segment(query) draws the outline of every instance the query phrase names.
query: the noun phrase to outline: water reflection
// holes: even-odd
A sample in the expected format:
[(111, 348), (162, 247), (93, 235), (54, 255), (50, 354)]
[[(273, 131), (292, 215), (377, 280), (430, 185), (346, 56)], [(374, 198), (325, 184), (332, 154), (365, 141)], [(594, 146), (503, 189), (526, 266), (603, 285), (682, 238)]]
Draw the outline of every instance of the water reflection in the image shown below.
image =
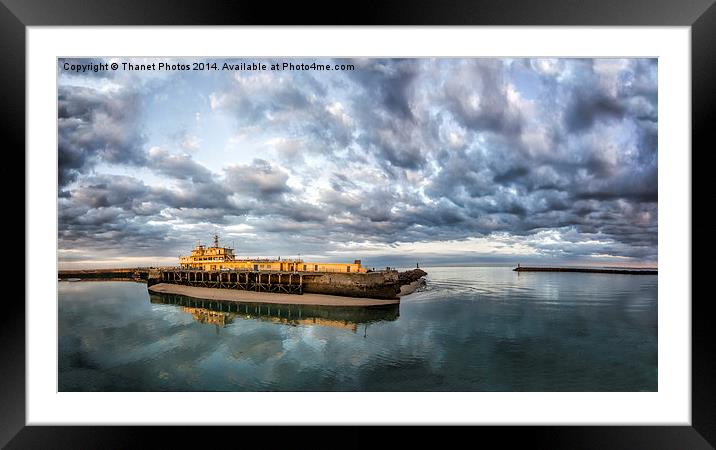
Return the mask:
[(149, 299), (152, 304), (168, 304), (180, 306), (182, 311), (192, 315), (198, 323), (215, 325), (217, 329), (223, 328), (237, 320), (255, 320), (292, 326), (319, 326), (350, 330), (356, 333), (360, 325), (365, 325), (361, 328), (365, 336), (368, 324), (381, 321), (395, 321), (399, 316), (399, 305), (393, 305), (374, 307), (347, 307), (300, 305), (242, 303), (226, 301), (197, 299), (180, 295), (160, 293), (150, 293)]
[(429, 278), (427, 287), (401, 299), (399, 309), (341, 308), (220, 302), (168, 295), (149, 295), (146, 286), (131, 282), (58, 282), (58, 390), (63, 391), (442, 391), (621, 392), (658, 390), (658, 276), (564, 273), (515, 273), (509, 268), (465, 267), (428, 268)]

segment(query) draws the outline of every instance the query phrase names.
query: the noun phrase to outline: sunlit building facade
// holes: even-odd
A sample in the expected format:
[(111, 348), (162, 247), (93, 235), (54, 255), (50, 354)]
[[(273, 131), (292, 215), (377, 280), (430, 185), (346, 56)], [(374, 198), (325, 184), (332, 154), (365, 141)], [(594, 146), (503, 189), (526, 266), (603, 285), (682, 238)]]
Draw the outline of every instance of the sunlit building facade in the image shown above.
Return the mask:
[(180, 268), (185, 269), (195, 269), (207, 271), (228, 270), (271, 271), (290, 272), (366, 273), (367, 269), (363, 268), (360, 260), (355, 260), (351, 263), (308, 262), (301, 259), (237, 258), (232, 248), (220, 247), (217, 234), (215, 235), (212, 246), (207, 247), (198, 243), (189, 256), (180, 256)]

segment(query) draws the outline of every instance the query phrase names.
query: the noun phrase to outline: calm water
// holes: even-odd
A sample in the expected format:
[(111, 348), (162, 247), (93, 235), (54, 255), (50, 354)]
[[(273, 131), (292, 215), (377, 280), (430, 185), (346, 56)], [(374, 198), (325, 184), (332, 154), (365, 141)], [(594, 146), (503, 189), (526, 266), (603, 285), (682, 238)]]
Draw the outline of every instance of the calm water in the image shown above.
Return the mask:
[(192, 300), (186, 297), (149, 295), (145, 284), (127, 282), (59, 282), (59, 391), (239, 391), (243, 390), (306, 391), (657, 391), (657, 276), (567, 273), (516, 273), (507, 268), (473, 267), (469, 268), (430, 268), (426, 288), (402, 299), (399, 307), (383, 309), (344, 309), (242, 305)]

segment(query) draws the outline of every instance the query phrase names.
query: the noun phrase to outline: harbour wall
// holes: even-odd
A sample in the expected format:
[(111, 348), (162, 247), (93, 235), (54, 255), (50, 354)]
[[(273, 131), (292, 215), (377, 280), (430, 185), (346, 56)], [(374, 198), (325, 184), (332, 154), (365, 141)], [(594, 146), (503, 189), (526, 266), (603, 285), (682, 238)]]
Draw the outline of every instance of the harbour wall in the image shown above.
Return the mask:
[(345, 296), (350, 297), (362, 297), (386, 299), (395, 299), (400, 291), (398, 271), (387, 271), (383, 272), (355, 273), (329, 273), (318, 275), (304, 275), (303, 293), (312, 293)]
[(401, 286), (410, 284), (427, 275), (423, 270), (416, 269), (408, 271), (400, 272), (395, 270), (364, 273), (328, 273), (320, 275), (304, 275), (303, 292), (336, 295), (352, 297), (363, 297), (389, 299), (398, 298), (401, 291)]
[(62, 270), (58, 271), (58, 278), (62, 280), (70, 279), (93, 280), (115, 280), (119, 281), (130, 280), (147, 280), (149, 276), (150, 268), (119, 268), (117, 269), (97, 269), (75, 270)]
[[(299, 272), (293, 273), (293, 283), (299, 282), (296, 275), (300, 276), (300, 288), (298, 292), (286, 291), (286, 276), (284, 275), (283, 285), (276, 283), (277, 274), (270, 272), (218, 272), (186, 271), (174, 268), (131, 268), (127, 269), (63, 270), (58, 272), (58, 278), (63, 279), (100, 280), (124, 280), (145, 281), (150, 286), (159, 283), (171, 283), (223, 288), (253, 289), (248, 286), (250, 280), (252, 286), (257, 285), (268, 292), (310, 293), (351, 297), (382, 299), (398, 299), (401, 292), (401, 286), (408, 285), (428, 274), (419, 269), (402, 272), (391, 270), (363, 273), (321, 273)], [(245, 278), (246, 286), (240, 285)], [(261, 278), (255, 278), (260, 274)]]
[(589, 273), (621, 274), (640, 275), (658, 275), (658, 269), (626, 268), (610, 268), (588, 267), (561, 267), (519, 266), (512, 270), (519, 272), (566, 272)]

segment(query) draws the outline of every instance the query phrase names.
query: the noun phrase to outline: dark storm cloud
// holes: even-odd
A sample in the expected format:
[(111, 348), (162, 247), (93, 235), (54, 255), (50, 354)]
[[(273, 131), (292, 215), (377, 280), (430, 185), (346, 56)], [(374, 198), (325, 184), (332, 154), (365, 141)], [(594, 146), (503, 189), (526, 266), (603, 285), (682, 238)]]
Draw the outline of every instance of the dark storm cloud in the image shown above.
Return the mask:
[(58, 156), (59, 186), (63, 187), (76, 179), (80, 175), (87, 172), (100, 162), (115, 164), (142, 165), (146, 163), (146, 155), (143, 147), (145, 140), (139, 125), (139, 118), (141, 114), (141, 99), (137, 93), (130, 91), (123, 91), (112, 93), (101, 92), (93, 88), (61, 85), (58, 92)]
[(579, 63), (585, 67), (583, 75), (578, 84), (572, 86), (569, 92), (569, 99), (564, 115), (566, 125), (571, 132), (578, 132), (591, 128), (597, 121), (620, 120), (627, 114), (636, 121), (647, 121), (656, 122), (657, 100), (655, 79), (651, 78), (656, 74), (645, 60), (635, 60), (630, 71), (620, 74), (615, 89), (608, 90), (599, 85), (599, 76), (595, 74), (593, 61), (583, 60)]
[(361, 147), (376, 155), (376, 159), (391, 176), (395, 176), (400, 169), (416, 170), (423, 168), (426, 161), (426, 153), (433, 148), (430, 134), (432, 127), (418, 104), (419, 88), (415, 83), (421, 72), (420, 60), (350, 60), (358, 68), (348, 74), (349, 79), (356, 83), (354, 89), (357, 93), (352, 99), (350, 111), (361, 124), (357, 127), (360, 131), (357, 141)]
[(433, 198), (445, 198), (457, 205), (462, 205), (464, 196), (475, 197), (489, 195), (495, 192), (497, 186), (493, 180), (494, 175), (485, 163), (485, 159), (478, 150), (468, 151), (459, 150), (452, 152), (444, 152), (440, 158), (440, 172), (431, 178), (425, 190), (428, 195)]
[(208, 169), (194, 161), (189, 155), (174, 155), (165, 150), (154, 148), (149, 151), (148, 163), (152, 169), (162, 174), (172, 178), (183, 180), (190, 180), (196, 183), (210, 183), (212, 179), (212, 174)]
[(468, 62), (449, 75), (445, 83), (444, 99), (448, 109), (461, 124), (468, 128), (480, 131), (489, 131), (507, 136), (519, 133), (522, 126), (522, 117), (520, 111), (511, 106), (507, 94), (507, 88), (502, 61), (482, 59)]
[[(152, 189), (145, 185), (135, 178), (124, 176), (99, 176), (86, 178), (80, 186), (72, 191), (71, 198), (74, 204), (79, 205), (83, 205), (89, 209), (93, 209), (107, 207), (114, 207), (126, 210), (134, 210), (149, 194)], [(140, 212), (135, 210), (136, 213)]]
[(286, 183), (288, 179), (288, 173), (264, 160), (255, 158), (251, 165), (240, 165), (232, 166), (226, 169), (226, 181), (230, 189), (234, 192), (242, 194), (246, 197), (252, 199), (277, 196), (290, 191)]
[(274, 77), (264, 73), (252, 73), (247, 75), (237, 75), (231, 78), (222, 92), (212, 96), (212, 106), (235, 112), (234, 118), (239, 125), (252, 125), (258, 123), (268, 124), (275, 121), (280, 122), (294, 116), (310, 113), (313, 102), (308, 93), (320, 93), (321, 89), (317, 80), (307, 84), (303, 75), (304, 83), (297, 81), (300, 76), (291, 74)]
[[(657, 259), (658, 180), (656, 60), (351, 60), (357, 70), (333, 75), (305, 72), (233, 74), (205, 95), (214, 111), (229, 116), (235, 128), (264, 136), (274, 154), (256, 154), (250, 163), (228, 163), (220, 170), (212, 169), (174, 148), (150, 147), (139, 123), (143, 111), (140, 99), (128, 89), (107, 92), (65, 85), (60, 90), (60, 247), (117, 249), (115, 240), (156, 248), (156, 253), (172, 255), (216, 230), (240, 241), (242, 250), (256, 254), (291, 253), (299, 242), (303, 253), (324, 254), (340, 243), (393, 246), (400, 242), (434, 242), (503, 235), (505, 250), (525, 244), (538, 253), (564, 259), (609, 255), (652, 261)], [(99, 163), (127, 167), (142, 167), (170, 182), (159, 184), (135, 178), (91, 173)]]
[(525, 167), (514, 167), (494, 176), (493, 181), (499, 184), (506, 184), (524, 177), (530, 173), (529, 169)]
[(356, 65), (357, 70), (349, 72), (349, 77), (357, 83), (367, 95), (365, 99), (369, 101), (382, 110), (386, 111), (389, 115), (404, 119), (413, 119), (410, 102), (413, 92), (413, 83), (419, 72), (419, 60), (403, 59), (395, 59), (393, 60), (351, 60), (347, 61)]
[(415, 128), (406, 126), (400, 121), (389, 119), (382, 120), (378, 119), (375, 124), (375, 128), (371, 130), (366, 130), (359, 140), (361, 145), (377, 155), (386, 170), (392, 173), (391, 167), (416, 170), (422, 168), (426, 161), (424, 153), (425, 149), (422, 145), (422, 138)]
[(328, 158), (337, 150), (342, 150), (351, 143), (352, 126), (344, 122), (340, 107), (326, 98), (326, 86), (309, 72), (288, 72), (273, 76), (261, 73), (231, 76), (223, 90), (211, 94), (211, 108), (229, 113), (239, 127), (261, 127), (262, 130), (288, 136), (299, 135), (307, 141), (303, 151), (321, 153)]
[(623, 115), (625, 111), (624, 107), (617, 99), (598, 91), (594, 92), (589, 86), (583, 86), (573, 94), (571, 103), (567, 108), (565, 116), (567, 125), (570, 131), (575, 132), (581, 131), (592, 126), (597, 118), (607, 118), (620, 119)]

